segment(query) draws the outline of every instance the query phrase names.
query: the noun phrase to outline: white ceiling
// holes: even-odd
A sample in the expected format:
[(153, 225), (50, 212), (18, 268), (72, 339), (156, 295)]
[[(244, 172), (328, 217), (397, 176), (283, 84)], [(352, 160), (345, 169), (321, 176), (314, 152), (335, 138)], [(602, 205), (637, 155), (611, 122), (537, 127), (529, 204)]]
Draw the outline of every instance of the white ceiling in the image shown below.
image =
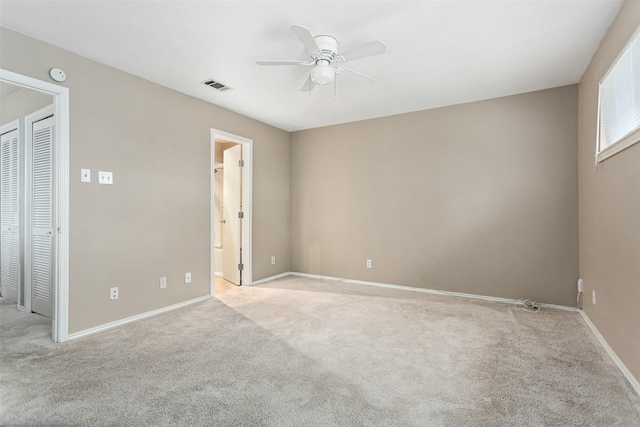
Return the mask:
[[(323, 126), (461, 103), (577, 83), (620, 7), (621, 0), (585, 1), (475, 1), (294, 1), (221, 2), (161, 1), (70, 1), (0, 2), (0, 21), (3, 25), (125, 71), (289, 131)], [(306, 26), (315, 34), (330, 34), (338, 39), (341, 52), (377, 38), (387, 44), (387, 53), (350, 62), (350, 68), (376, 78), (374, 85), (362, 87), (348, 81), (338, 81), (338, 100), (333, 100), (333, 86), (316, 87), (311, 100), (301, 89), (309, 70), (301, 67), (262, 67), (255, 64), (258, 59), (307, 59), (306, 50), (290, 30), (292, 24)], [(219, 92), (199, 83), (211, 77), (233, 87), (231, 91)]]

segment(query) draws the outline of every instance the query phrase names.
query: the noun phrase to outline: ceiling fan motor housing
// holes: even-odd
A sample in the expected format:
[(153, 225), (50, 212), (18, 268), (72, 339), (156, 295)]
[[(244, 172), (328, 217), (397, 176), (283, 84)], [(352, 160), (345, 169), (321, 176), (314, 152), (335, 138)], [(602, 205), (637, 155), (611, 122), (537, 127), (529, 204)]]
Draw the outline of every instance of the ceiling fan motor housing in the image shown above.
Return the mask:
[(315, 36), (314, 38), (317, 44), (321, 51), (323, 58), (332, 60), (336, 56), (338, 47), (338, 42), (334, 37), (325, 35)]
[(336, 74), (345, 72), (351, 79), (363, 84), (370, 84), (374, 79), (343, 66), (342, 64), (349, 61), (383, 53), (386, 51), (386, 46), (381, 42), (376, 40), (338, 54), (338, 42), (335, 37), (327, 35), (313, 36), (308, 28), (298, 25), (292, 25), (291, 30), (304, 46), (311, 59), (304, 60), (263, 60), (257, 61), (257, 65), (283, 65), (311, 67), (309, 78), (301, 90), (310, 92), (315, 85), (324, 85), (335, 82)]

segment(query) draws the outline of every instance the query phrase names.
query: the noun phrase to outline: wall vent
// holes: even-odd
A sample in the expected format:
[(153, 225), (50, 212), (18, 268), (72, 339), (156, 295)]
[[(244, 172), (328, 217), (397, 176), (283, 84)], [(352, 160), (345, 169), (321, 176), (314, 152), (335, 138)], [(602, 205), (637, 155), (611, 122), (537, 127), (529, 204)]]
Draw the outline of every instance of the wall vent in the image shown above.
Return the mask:
[(224, 91), (232, 89), (232, 88), (220, 82), (213, 79), (208, 79), (203, 82), (202, 83), (215, 89), (219, 91)]

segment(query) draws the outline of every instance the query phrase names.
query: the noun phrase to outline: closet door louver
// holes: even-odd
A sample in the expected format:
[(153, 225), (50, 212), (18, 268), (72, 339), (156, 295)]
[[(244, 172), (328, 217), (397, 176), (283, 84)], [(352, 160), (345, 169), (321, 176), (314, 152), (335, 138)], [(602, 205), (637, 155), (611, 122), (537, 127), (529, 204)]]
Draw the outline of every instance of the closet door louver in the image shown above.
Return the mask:
[(3, 297), (18, 303), (18, 290), (20, 278), (19, 231), (19, 153), (18, 129), (2, 134), (0, 141), (0, 190), (1, 194), (0, 221), (0, 284)]
[(32, 165), (32, 234), (31, 255), (32, 311), (51, 318), (52, 312), (53, 264), (53, 235), (54, 229), (53, 206), (53, 175), (54, 171), (53, 154), (54, 118), (50, 117), (33, 124)]

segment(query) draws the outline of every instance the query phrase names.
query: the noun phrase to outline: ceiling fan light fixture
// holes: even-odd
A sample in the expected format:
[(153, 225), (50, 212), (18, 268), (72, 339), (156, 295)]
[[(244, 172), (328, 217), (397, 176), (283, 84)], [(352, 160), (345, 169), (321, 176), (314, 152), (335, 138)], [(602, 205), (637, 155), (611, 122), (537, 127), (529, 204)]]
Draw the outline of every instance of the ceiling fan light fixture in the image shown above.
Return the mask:
[(335, 72), (329, 61), (324, 59), (316, 61), (316, 65), (311, 71), (311, 80), (316, 84), (321, 85), (325, 85), (330, 83), (334, 81), (335, 76)]

